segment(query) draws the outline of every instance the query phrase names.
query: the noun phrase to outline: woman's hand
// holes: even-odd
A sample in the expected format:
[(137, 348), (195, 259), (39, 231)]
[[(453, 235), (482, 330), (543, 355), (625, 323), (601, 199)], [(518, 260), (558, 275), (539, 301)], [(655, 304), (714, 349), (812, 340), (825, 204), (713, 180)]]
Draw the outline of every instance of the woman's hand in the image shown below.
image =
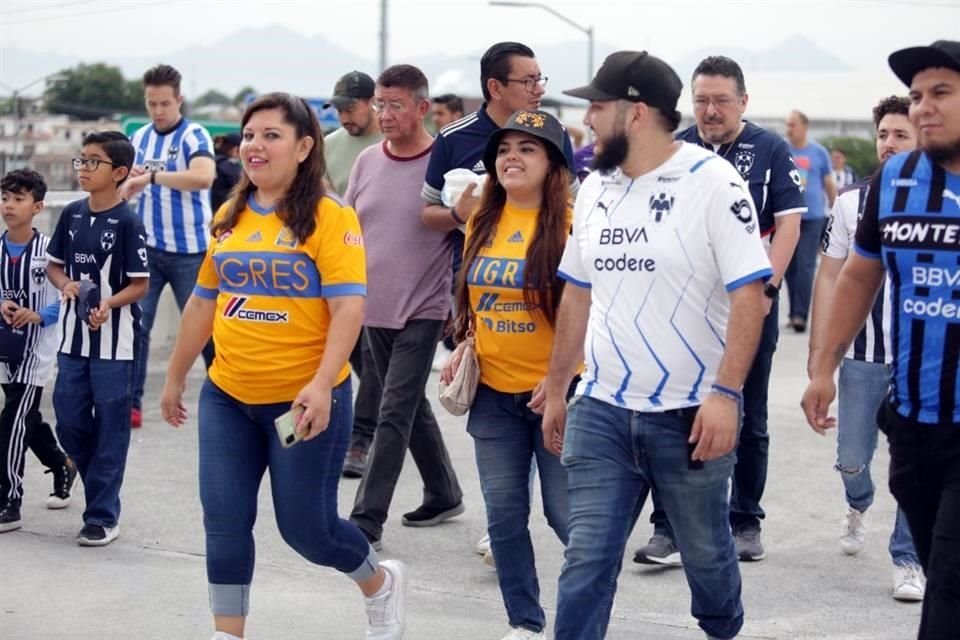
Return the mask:
[(462, 360), (463, 355), (467, 342), (463, 340), (455, 349), (449, 357), (441, 372), (440, 382), (444, 384), (449, 385), (453, 380)]
[(332, 405), (332, 391), (330, 387), (311, 382), (298, 393), (293, 403), (293, 407), (302, 406), (304, 410), (295, 426), (295, 431), (300, 435), (304, 441), (308, 441), (319, 435), (326, 430), (329, 424)]
[(187, 418), (187, 410), (182, 401), (185, 388), (185, 381), (173, 382), (168, 375), (161, 396), (161, 411), (163, 419), (171, 426), (177, 428), (183, 425)]

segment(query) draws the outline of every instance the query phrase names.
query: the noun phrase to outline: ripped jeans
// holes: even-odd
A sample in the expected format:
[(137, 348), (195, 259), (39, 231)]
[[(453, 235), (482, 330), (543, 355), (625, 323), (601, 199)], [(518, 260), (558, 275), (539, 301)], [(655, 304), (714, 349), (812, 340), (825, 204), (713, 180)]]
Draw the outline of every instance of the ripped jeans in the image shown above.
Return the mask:
[[(877, 445), (879, 429), (876, 418), (878, 410), (888, 393), (891, 371), (888, 365), (845, 358), (840, 367), (838, 390), (839, 394), (838, 419), (838, 461), (835, 468), (840, 473), (844, 486), (848, 505), (863, 513), (874, 503), (875, 487), (870, 474), (870, 465)], [(905, 516), (898, 507), (889, 544), (889, 552), (895, 565), (919, 564)]]

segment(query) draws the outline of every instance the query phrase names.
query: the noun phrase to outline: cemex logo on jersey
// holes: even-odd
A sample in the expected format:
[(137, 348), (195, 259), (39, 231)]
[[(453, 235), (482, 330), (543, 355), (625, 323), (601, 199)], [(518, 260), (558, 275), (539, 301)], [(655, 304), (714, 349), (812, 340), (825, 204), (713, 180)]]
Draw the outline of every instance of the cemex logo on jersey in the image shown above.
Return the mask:
[(748, 177), (755, 161), (755, 157), (753, 153), (749, 151), (739, 151), (735, 156), (734, 165), (737, 170), (744, 179)]
[(224, 308), (223, 315), (225, 318), (236, 319), (251, 322), (274, 323), (285, 323), (289, 322), (289, 313), (286, 311), (276, 311), (254, 310), (244, 308), (249, 298), (241, 296), (232, 296)]
[(656, 223), (663, 222), (669, 215), (675, 200), (674, 194), (666, 192), (662, 192), (651, 196), (649, 200), (650, 213), (652, 221)]
[(536, 309), (536, 305), (531, 305), (524, 301), (512, 302), (498, 302), (501, 294), (493, 293), (484, 293), (478, 302), (476, 310), (477, 313), (490, 312), (528, 312)]

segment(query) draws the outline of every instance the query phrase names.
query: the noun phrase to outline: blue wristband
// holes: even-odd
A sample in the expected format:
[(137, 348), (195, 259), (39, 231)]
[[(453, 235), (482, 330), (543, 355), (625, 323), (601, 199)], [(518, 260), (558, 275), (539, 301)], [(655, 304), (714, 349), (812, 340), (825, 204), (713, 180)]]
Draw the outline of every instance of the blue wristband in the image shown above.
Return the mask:
[(729, 399), (738, 402), (742, 402), (743, 397), (739, 391), (714, 383), (711, 387), (712, 392), (716, 393)]

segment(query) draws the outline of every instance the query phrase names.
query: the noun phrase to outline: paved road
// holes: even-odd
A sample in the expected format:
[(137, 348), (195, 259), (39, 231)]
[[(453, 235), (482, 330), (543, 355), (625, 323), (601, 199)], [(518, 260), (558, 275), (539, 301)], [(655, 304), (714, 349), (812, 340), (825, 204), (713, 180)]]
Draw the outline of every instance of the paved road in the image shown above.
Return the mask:
[[(201, 515), (197, 493), (195, 424), (176, 432), (158, 420), (157, 397), (163, 377), (163, 352), (154, 354), (144, 427), (133, 435), (125, 483), (121, 538), (105, 549), (78, 548), (72, 540), (81, 525), (82, 495), (69, 509), (56, 513), (43, 508), (50, 482), (32, 456), (28, 462), (22, 531), (0, 535), (0, 637), (4, 640), (51, 640), (67, 637), (79, 640), (206, 640), (211, 634), (205, 582)], [(772, 438), (770, 476), (765, 500), (767, 561), (742, 566), (747, 621), (742, 638), (864, 640), (905, 640), (915, 636), (920, 607), (891, 600), (891, 566), (886, 547), (895, 507), (886, 489), (887, 453), (883, 445), (875, 465), (879, 493), (870, 514), (867, 548), (856, 558), (842, 555), (837, 539), (844, 506), (840, 481), (833, 469), (835, 436), (817, 437), (804, 424), (797, 404), (804, 385), (805, 336), (784, 334), (775, 362), (770, 412)], [(408, 460), (384, 535), (384, 556), (406, 561), (412, 575), (407, 640), (498, 640), (507, 630), (495, 576), (471, 550), (484, 529), (482, 502), (465, 420), (445, 415), (437, 411), (466, 495), (467, 513), (432, 530), (401, 527), (399, 514), (419, 505), (420, 486), (414, 465)], [(363, 637), (363, 607), (353, 584), (331, 570), (312, 566), (285, 546), (277, 531), (265, 479), (256, 533), (258, 558), (247, 637), (256, 640), (343, 640)], [(631, 562), (629, 553), (620, 582), (609, 639), (693, 640), (703, 637), (689, 613), (689, 596), (682, 573), (675, 569), (645, 568)], [(539, 514), (532, 523), (541, 576), (542, 598), (552, 620), (563, 550)], [(647, 540), (649, 506), (630, 540), (630, 551)], [(351, 506), (358, 481), (343, 481), (340, 494), (342, 513)], [(193, 375), (188, 406), (195, 407), (200, 371)]]

